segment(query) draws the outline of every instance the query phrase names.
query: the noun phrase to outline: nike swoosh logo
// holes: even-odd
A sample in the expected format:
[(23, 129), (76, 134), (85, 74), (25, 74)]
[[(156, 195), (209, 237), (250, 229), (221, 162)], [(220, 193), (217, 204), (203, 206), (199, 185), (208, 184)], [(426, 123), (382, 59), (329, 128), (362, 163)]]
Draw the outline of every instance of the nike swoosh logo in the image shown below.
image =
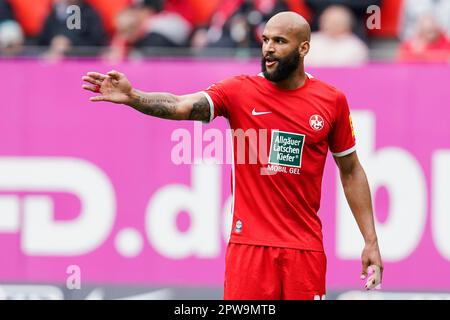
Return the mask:
[(255, 109), (255, 107), (252, 111), (252, 115), (255, 116), (267, 114), (271, 113), (273, 113), (269, 111), (263, 112), (257, 112)]

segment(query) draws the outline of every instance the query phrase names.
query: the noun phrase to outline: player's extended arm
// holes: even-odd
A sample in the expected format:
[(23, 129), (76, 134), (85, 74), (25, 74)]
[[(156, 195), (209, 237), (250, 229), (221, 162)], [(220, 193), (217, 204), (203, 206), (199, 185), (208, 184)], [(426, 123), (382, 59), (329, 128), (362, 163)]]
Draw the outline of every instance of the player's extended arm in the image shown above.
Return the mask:
[(345, 195), (353, 214), (365, 241), (365, 245), (361, 256), (362, 262), (362, 269), (361, 278), (365, 279), (369, 273), (369, 268), (374, 269), (374, 274), (370, 276), (366, 284), (366, 289), (371, 289), (377, 287), (381, 282), (383, 269), (383, 265), (378, 244), (378, 240), (375, 227), (370, 190), (366, 175), (358, 159), (356, 152), (343, 157), (334, 157), (339, 169), (342, 183)]
[(181, 96), (174, 95), (169, 93), (147, 93), (134, 89), (125, 75), (116, 71), (111, 71), (106, 74), (94, 72), (89, 72), (81, 78), (89, 84), (82, 85), (83, 89), (102, 94), (89, 99), (94, 102), (105, 101), (129, 105), (135, 109), (145, 114), (161, 118), (176, 120), (195, 120), (208, 121), (210, 118), (210, 106), (208, 101), (204, 94), (200, 92)]

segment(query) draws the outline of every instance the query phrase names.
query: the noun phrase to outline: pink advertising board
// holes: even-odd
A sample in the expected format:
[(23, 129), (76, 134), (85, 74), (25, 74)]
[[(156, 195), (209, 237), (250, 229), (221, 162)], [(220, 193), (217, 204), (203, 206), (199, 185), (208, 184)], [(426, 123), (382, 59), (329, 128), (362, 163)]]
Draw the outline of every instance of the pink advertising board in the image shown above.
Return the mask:
[[(81, 89), (81, 76), (91, 70), (105, 72), (113, 68), (124, 72), (137, 88), (147, 91), (164, 91), (179, 94), (199, 91), (219, 80), (232, 75), (259, 73), (259, 61), (193, 60), (157, 60), (110, 65), (91, 61), (71, 61), (54, 64), (35, 61), (0, 61), (0, 247), (0, 282), (66, 282), (68, 266), (79, 266), (84, 282), (117, 284), (222, 286), (226, 240), (226, 213), (229, 208), (230, 184), (230, 165), (191, 165), (174, 163), (170, 157), (177, 142), (171, 138), (175, 130), (183, 129), (200, 139), (207, 130), (217, 129), (224, 133), (227, 123), (221, 118), (207, 125), (154, 119), (124, 106), (89, 102), (89, 94)], [(384, 288), (395, 290), (450, 290), (450, 139), (450, 66), (394, 65), (370, 65), (362, 68), (313, 69), (307, 70), (318, 78), (336, 86), (345, 92), (354, 116), (360, 155), (372, 184), (380, 241), (385, 262)], [(339, 194), (339, 181), (334, 163), (330, 156), (326, 165), (320, 213), (328, 262), (328, 289), (360, 288), (363, 284), (359, 279), (361, 238)], [(201, 153), (208, 141), (198, 142), (192, 141), (192, 154)]]

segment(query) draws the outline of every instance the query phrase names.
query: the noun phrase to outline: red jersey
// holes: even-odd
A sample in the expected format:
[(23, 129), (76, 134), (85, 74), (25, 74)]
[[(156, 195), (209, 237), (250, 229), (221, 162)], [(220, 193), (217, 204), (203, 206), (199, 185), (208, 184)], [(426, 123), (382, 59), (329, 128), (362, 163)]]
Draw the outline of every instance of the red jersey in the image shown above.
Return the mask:
[[(238, 138), (233, 138), (233, 174), (232, 178), (233, 206), (233, 221), (230, 242), (235, 243), (291, 248), (307, 250), (323, 251), (322, 225), (317, 213), (320, 205), (322, 179), (328, 148), (336, 156), (348, 155), (355, 150), (355, 139), (348, 105), (345, 96), (337, 89), (308, 75), (305, 83), (302, 87), (291, 90), (280, 89), (261, 74), (257, 76), (239, 76), (230, 78), (213, 85), (205, 91), (211, 107), (211, 120), (218, 116), (226, 116), (233, 131), (246, 132), (245, 154), (242, 156), (242, 144)], [(249, 141), (256, 136), (258, 140), (257, 146)], [(252, 155), (257, 160), (251, 161)]]

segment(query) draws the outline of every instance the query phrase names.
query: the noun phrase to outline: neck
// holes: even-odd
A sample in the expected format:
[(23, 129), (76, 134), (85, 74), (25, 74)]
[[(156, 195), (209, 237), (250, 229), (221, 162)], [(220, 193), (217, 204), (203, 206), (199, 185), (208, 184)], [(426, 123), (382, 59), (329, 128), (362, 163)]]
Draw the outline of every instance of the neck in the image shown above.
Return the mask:
[(279, 82), (271, 82), (276, 86), (281, 89), (291, 90), (296, 89), (301, 87), (305, 84), (307, 76), (304, 70), (304, 66), (303, 63), (300, 63), (298, 68), (287, 78), (286, 79)]

